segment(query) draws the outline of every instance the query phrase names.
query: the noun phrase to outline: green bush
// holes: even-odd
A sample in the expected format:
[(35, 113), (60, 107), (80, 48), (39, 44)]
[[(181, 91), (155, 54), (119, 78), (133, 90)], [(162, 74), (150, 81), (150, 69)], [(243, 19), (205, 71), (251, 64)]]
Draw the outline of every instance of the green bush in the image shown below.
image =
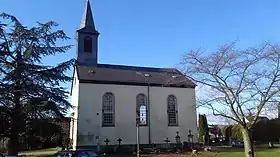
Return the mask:
[(231, 125), (227, 125), (229, 126), (224, 126), (221, 130), (222, 134), (225, 138), (226, 141), (229, 141), (229, 139), (232, 135), (232, 127), (234, 126)]
[[(264, 121), (260, 121), (258, 122), (251, 128), (250, 133), (253, 141), (257, 141), (263, 143), (271, 141), (279, 141), (280, 135), (280, 119), (271, 119), (273, 120)], [(242, 140), (243, 139), (242, 135), (241, 126), (237, 124), (236, 124), (232, 126), (231, 131), (231, 138), (238, 139)], [(223, 134), (225, 134), (225, 129), (222, 130)]]
[(266, 142), (271, 141), (278, 141), (278, 140), (280, 136), (280, 119), (273, 119), (271, 120), (258, 122), (252, 129), (252, 137), (254, 141)]
[[(208, 141), (209, 133), (209, 131), (207, 119), (205, 114), (201, 115), (200, 113), (199, 115), (198, 130), (198, 142), (200, 143), (204, 143)], [(206, 138), (202, 138), (205, 136), (206, 136)]]
[(268, 142), (271, 137), (271, 134), (270, 136), (269, 131), (270, 123), (268, 123), (265, 121), (261, 121), (257, 123), (256, 123), (251, 130), (252, 137), (253, 141), (266, 142)]
[(64, 136), (62, 142), (62, 146), (65, 148), (71, 148), (72, 146), (72, 139), (68, 138), (70, 137)]
[(243, 139), (241, 127), (239, 124), (236, 124), (232, 126), (231, 131), (231, 138), (236, 139), (244, 140)]
[(201, 114), (199, 114), (198, 129), (198, 142), (201, 143), (203, 142), (203, 137), (204, 133), (203, 126), (203, 119)]

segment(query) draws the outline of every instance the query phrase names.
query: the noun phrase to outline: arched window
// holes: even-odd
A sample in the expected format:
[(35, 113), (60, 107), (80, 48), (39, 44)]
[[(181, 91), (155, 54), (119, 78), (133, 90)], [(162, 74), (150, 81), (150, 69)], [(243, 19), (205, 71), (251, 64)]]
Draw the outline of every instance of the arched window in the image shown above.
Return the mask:
[(84, 39), (84, 52), (88, 52), (91, 53), (92, 51), (92, 38), (88, 36), (87, 35)]
[(175, 96), (173, 95), (169, 95), (167, 99), (167, 109), (168, 121), (168, 125), (170, 126), (174, 126), (178, 125), (178, 113), (177, 100)]
[(113, 94), (111, 93), (106, 93), (103, 95), (102, 102), (102, 125), (105, 126), (114, 126), (115, 124), (115, 99)]
[(147, 125), (148, 122), (147, 111), (148, 113), (147, 98), (144, 94), (138, 94), (136, 98), (136, 122), (139, 122), (139, 125)]

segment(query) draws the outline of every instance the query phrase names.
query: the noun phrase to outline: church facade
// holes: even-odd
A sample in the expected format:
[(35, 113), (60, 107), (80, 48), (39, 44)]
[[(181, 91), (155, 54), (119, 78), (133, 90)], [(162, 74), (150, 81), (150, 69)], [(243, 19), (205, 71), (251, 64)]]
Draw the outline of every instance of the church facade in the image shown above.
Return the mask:
[(106, 64), (101, 64), (97, 62), (98, 52), (98, 40), (99, 32), (96, 30), (89, 1), (87, 1), (84, 15), (81, 23), (81, 27), (76, 31), (77, 49), (77, 61), (74, 67), (73, 78), (71, 92), (71, 102), (73, 106), (72, 120), (70, 126), (70, 137), (73, 141), (73, 148), (80, 148), (102, 146), (106, 145), (106, 140), (108, 145), (118, 145), (118, 139), (122, 139), (121, 145), (135, 145), (137, 141), (137, 126), (139, 126), (139, 141), (141, 145), (154, 144), (164, 144), (167, 137), (171, 143), (175, 143), (175, 136), (179, 134), (181, 142), (188, 141), (189, 129), (194, 136), (193, 140), (197, 142), (197, 121), (195, 91), (195, 84), (184, 76), (181, 72), (173, 68), (160, 68), (129, 66)]

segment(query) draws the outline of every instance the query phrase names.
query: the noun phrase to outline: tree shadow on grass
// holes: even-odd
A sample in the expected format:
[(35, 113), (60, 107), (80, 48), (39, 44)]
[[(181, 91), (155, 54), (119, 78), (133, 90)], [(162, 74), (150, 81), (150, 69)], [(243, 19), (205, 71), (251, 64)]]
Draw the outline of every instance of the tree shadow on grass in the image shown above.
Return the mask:
[(222, 153), (233, 152), (244, 152), (244, 148), (229, 147), (218, 147), (214, 150), (212, 151), (215, 152)]
[[(226, 153), (233, 152), (244, 152), (244, 148), (231, 147), (229, 146), (227, 147), (216, 147), (218, 148), (212, 151), (215, 152)], [(280, 149), (279, 148), (275, 148), (261, 147), (256, 147), (255, 150), (255, 152), (265, 152), (272, 151), (276, 149)]]

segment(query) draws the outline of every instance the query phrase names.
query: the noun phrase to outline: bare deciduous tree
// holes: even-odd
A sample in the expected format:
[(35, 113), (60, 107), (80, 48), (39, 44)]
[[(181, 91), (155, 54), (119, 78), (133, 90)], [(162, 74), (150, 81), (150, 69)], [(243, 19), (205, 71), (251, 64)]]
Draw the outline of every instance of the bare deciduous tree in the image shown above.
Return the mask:
[(280, 46), (275, 44), (265, 43), (257, 47), (240, 50), (236, 48), (236, 43), (232, 41), (232, 43), (221, 46), (218, 50), (212, 53), (206, 53), (199, 50), (196, 51), (192, 50), (183, 56), (182, 61), (183, 72), (191, 79), (199, 85), (210, 87), (211, 90), (207, 91), (208, 95), (204, 96), (199, 102), (199, 104), (210, 109), (215, 116), (221, 116), (236, 122), (241, 125), (246, 157), (255, 157), (252, 141), (250, 137), (251, 128), (255, 125), (258, 120), (258, 118), (265, 108), (276, 104), (279, 98), (280, 86)]

